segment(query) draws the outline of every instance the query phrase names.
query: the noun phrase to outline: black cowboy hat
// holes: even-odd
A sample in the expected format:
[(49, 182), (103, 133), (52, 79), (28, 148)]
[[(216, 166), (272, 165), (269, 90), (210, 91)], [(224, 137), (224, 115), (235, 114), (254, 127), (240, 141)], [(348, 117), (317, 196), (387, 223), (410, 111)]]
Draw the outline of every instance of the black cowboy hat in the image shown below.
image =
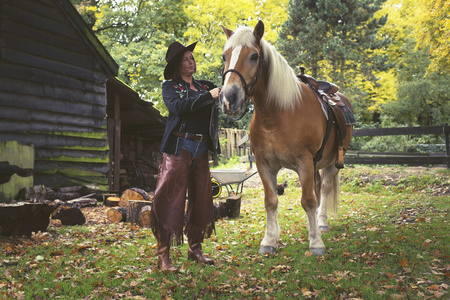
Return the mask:
[(173, 42), (169, 47), (166, 54), (166, 60), (167, 64), (164, 71), (164, 78), (167, 80), (171, 79), (172, 74), (173, 76), (174, 68), (179, 58), (185, 51), (189, 51), (192, 52), (196, 46), (197, 42), (195, 42), (192, 44), (186, 47), (181, 44), (182, 43), (177, 42)]

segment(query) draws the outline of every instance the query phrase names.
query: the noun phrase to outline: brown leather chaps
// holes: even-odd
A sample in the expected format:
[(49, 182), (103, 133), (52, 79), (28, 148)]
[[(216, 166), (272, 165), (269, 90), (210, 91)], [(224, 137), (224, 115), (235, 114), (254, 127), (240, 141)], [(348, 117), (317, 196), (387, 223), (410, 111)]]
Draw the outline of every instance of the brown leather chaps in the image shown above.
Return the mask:
[[(202, 243), (205, 236), (209, 237), (214, 229), (214, 209), (212, 197), (212, 189), (209, 166), (208, 151), (204, 151), (197, 159), (193, 158), (187, 150), (181, 149), (179, 155), (171, 155), (164, 153), (163, 160), (160, 166), (157, 184), (152, 205), (151, 226), (153, 232), (158, 241), (169, 245), (179, 245), (183, 243), (183, 227), (189, 243)], [(186, 190), (188, 190), (187, 221), (185, 217), (186, 205)]]

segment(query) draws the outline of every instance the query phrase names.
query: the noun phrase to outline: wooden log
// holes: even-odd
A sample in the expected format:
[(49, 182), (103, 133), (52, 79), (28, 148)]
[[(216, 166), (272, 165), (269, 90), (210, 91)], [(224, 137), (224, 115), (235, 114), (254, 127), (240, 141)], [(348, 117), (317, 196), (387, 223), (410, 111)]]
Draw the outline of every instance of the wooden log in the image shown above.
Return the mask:
[(126, 208), (117, 206), (119, 207), (114, 207), (110, 208), (107, 212), (107, 217), (109, 221), (113, 223), (124, 222), (126, 221)]
[(31, 236), (32, 232), (46, 231), (50, 221), (50, 214), (61, 205), (60, 204), (52, 201), (43, 200), (38, 202), (20, 202), (12, 204), (0, 204), (0, 235), (9, 236), (15, 235), (19, 236), (23, 235), (27, 236)]
[(241, 196), (237, 195), (232, 195), (226, 199), (226, 216), (228, 216), (230, 218), (237, 218), (240, 214)]
[(53, 219), (57, 219), (61, 221), (62, 224), (67, 226), (80, 225), (84, 225), (86, 221), (85, 218), (84, 214), (82, 212), (79, 207), (75, 207), (61, 206), (53, 212), (52, 217)]
[(130, 223), (138, 223), (139, 217), (141, 210), (143, 207), (148, 205), (152, 202), (149, 201), (141, 200), (128, 200), (127, 205), (127, 212), (126, 221)]
[(120, 198), (119, 205), (119, 206), (123, 207), (127, 207), (127, 204), (128, 200), (147, 200), (147, 201), (151, 200), (151, 196), (145, 191), (141, 189), (137, 188), (132, 188), (125, 190)]
[(77, 199), (70, 200), (65, 202), (68, 204), (70, 204), (70, 206), (77, 206), (78, 208), (91, 207), (96, 207), (97, 205), (97, 199), (93, 198), (79, 198)]
[(120, 198), (118, 197), (108, 197), (105, 201), (105, 206), (111, 207), (115, 207), (119, 206)]
[(141, 210), (139, 216), (138, 223), (141, 227), (145, 227), (147, 228), (151, 227), (151, 205), (145, 205)]

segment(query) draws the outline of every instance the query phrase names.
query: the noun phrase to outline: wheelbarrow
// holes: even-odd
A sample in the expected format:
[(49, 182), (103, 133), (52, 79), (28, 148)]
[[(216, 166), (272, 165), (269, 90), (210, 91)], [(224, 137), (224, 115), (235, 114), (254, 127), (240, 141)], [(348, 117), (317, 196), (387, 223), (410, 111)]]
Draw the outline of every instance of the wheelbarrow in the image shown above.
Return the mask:
[[(247, 170), (237, 169), (211, 169), (212, 180), (212, 184), (213, 196), (215, 198), (219, 196), (222, 191), (222, 187), (226, 187), (229, 196), (233, 195), (237, 195), (238, 193), (242, 193), (243, 189), (243, 183), (248, 179), (258, 173), (257, 171), (247, 176), (245, 174)], [(233, 189), (233, 184), (237, 185), (236, 186), (236, 190)]]

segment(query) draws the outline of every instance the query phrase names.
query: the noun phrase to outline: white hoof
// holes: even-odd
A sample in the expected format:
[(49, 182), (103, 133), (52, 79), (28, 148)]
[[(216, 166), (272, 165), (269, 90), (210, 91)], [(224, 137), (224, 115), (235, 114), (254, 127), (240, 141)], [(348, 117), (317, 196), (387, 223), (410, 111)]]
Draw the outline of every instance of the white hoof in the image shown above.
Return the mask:
[(276, 254), (276, 248), (271, 246), (260, 246), (260, 250), (259, 250), (258, 254)]
[(321, 256), (325, 255), (325, 248), (310, 248), (310, 251), (315, 254), (319, 256)]
[(329, 227), (327, 226), (319, 226), (320, 231), (324, 232), (325, 231), (329, 231)]

